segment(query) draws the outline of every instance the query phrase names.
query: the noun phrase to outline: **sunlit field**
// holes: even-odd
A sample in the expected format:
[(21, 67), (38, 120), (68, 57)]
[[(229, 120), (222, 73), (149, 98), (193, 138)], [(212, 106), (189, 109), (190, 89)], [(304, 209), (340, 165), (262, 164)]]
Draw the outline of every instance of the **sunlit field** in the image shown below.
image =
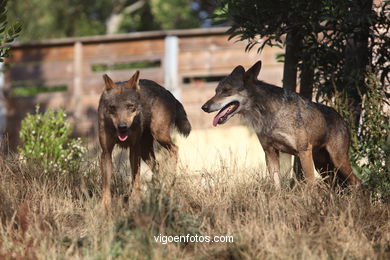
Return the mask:
[[(218, 170), (222, 167), (239, 168), (258, 169), (259, 174), (265, 174), (266, 168), (264, 153), (256, 135), (251, 129), (243, 126), (236, 126), (227, 128), (212, 128), (201, 130), (193, 130), (188, 138), (177, 137), (177, 141), (180, 148), (180, 154), (181, 162), (184, 166), (192, 171), (201, 171), (206, 169), (212, 171)], [(289, 174), (292, 168), (290, 156), (282, 153), (281, 158), (281, 171), (283, 175)]]
[[(107, 212), (100, 206), (101, 192), (101, 183), (98, 165), (97, 149), (91, 148), (87, 159), (80, 170), (64, 177), (45, 176), (38, 167), (24, 164), (11, 155), (1, 160), (0, 199), (0, 258), (11, 259), (236, 259), (388, 259), (390, 255), (390, 208), (388, 204), (371, 200), (366, 194), (349, 190), (332, 190), (320, 182), (315, 188), (309, 189), (301, 182), (292, 187), (289, 177), (283, 177), (283, 189), (277, 192), (266, 176), (257, 138), (243, 127), (225, 132), (211, 130), (200, 132), (194, 131), (188, 140), (177, 139), (181, 150), (181, 162), (176, 170), (163, 162), (170, 162), (160, 154), (161, 171), (152, 175), (144, 164), (141, 180), (142, 190), (140, 197), (128, 197), (129, 183), (126, 162), (128, 153), (116, 151), (115, 160), (117, 166), (112, 188), (114, 198), (111, 212)], [(234, 242), (214, 243), (173, 242), (164, 244), (156, 241), (154, 236), (231, 236)]]

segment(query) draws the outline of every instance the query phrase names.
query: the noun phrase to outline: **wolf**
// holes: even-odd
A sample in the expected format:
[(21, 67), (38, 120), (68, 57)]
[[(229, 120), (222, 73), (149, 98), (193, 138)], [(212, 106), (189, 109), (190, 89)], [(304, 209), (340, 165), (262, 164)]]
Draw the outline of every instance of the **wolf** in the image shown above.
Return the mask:
[(213, 125), (223, 124), (236, 114), (240, 115), (247, 124), (253, 128), (264, 150), (267, 169), (277, 188), (280, 188), (279, 165), (279, 151), (299, 157), (306, 182), (311, 185), (314, 181), (314, 166), (320, 172), (329, 169), (336, 169), (336, 177), (354, 186), (360, 186), (361, 182), (353, 173), (348, 157), (348, 152), (350, 144), (350, 134), (347, 124), (333, 108), (305, 99), (297, 93), (257, 80), (261, 67), (261, 61), (259, 61), (246, 71), (242, 66), (235, 67), (231, 74), (221, 80), (216, 88), (215, 95), (202, 106), (202, 110), (208, 113), (219, 111), (213, 121)]
[(156, 163), (153, 145), (155, 140), (163, 147), (168, 150), (177, 162), (178, 147), (172, 142), (171, 130), (174, 126), (182, 136), (188, 136), (191, 130), (191, 125), (187, 118), (187, 115), (182, 104), (167, 90), (153, 81), (144, 79), (139, 79), (139, 71), (136, 71), (134, 75), (127, 81), (115, 83), (107, 74), (103, 75), (105, 85), (105, 89), (100, 98), (98, 109), (98, 118), (99, 140), (102, 149), (101, 158), (101, 171), (103, 187), (103, 196), (102, 203), (108, 207), (111, 205), (111, 197), (110, 188), (112, 172), (112, 152), (115, 144), (122, 148), (129, 148), (130, 152), (129, 156), (131, 168), (132, 184), (132, 189), (139, 190), (140, 166), (140, 160), (145, 161), (152, 170), (156, 170)]

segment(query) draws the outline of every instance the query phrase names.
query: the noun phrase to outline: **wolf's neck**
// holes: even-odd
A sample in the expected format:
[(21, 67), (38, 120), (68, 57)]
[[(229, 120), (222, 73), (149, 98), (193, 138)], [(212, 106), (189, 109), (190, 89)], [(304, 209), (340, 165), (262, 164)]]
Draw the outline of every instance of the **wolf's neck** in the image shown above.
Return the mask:
[(251, 126), (258, 133), (262, 132), (271, 125), (272, 121), (272, 115), (274, 115), (280, 107), (279, 100), (274, 97), (279, 95), (280, 90), (278, 87), (261, 82), (259, 82), (259, 85), (252, 90), (250, 94), (250, 104), (249, 109), (242, 114), (242, 116), (247, 125)]
[(267, 108), (261, 97), (262, 96), (252, 95), (251, 99), (250, 100), (250, 105), (247, 110), (242, 113), (241, 113), (244, 123), (250, 127), (252, 127), (256, 133), (257, 133), (261, 132), (264, 127), (266, 120), (266, 112)]

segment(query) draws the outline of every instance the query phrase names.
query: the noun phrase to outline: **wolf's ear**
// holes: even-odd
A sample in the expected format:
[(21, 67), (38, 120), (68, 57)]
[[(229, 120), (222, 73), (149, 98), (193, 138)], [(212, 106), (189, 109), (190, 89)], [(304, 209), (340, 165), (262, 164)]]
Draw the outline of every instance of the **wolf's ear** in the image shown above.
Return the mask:
[(104, 74), (103, 77), (105, 83), (106, 89), (107, 90), (108, 90), (112, 89), (116, 87), (116, 85), (112, 80), (107, 74)]
[(126, 88), (133, 88), (138, 91), (139, 90), (139, 86), (138, 82), (139, 80), (139, 76), (140, 72), (137, 70), (133, 76), (129, 79), (125, 85)]
[(245, 68), (244, 70), (243, 66), (239, 65), (240, 66), (235, 67), (233, 71), (231, 72), (231, 76), (238, 77), (236, 78), (243, 79), (244, 74), (245, 72)]
[(259, 59), (259, 61), (255, 63), (252, 67), (245, 72), (245, 79), (249, 81), (256, 81), (260, 71), (261, 69), (262, 63)]

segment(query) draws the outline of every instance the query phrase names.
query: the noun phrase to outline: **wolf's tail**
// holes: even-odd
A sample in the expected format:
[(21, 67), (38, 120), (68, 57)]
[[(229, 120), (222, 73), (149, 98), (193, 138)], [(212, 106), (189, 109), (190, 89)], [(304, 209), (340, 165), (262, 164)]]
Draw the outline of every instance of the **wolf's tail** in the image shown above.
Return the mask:
[(186, 137), (190, 134), (191, 130), (191, 125), (187, 117), (187, 115), (182, 104), (178, 101), (176, 103), (176, 116), (175, 125), (177, 128), (180, 134), (181, 134)]

